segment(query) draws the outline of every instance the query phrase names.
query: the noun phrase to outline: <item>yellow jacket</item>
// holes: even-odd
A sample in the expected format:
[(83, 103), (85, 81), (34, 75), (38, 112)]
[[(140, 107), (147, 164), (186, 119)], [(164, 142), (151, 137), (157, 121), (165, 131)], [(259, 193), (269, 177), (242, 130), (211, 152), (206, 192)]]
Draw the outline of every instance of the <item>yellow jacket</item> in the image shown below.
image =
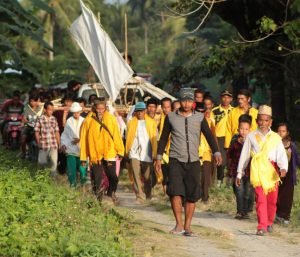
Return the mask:
[[(225, 148), (229, 148), (231, 141), (233, 136), (238, 133), (239, 117), (245, 113), (243, 109), (239, 107), (236, 107), (232, 109), (228, 116), (227, 123), (226, 122), (225, 142), (224, 146)], [(249, 111), (249, 114), (252, 118), (251, 132), (257, 129), (257, 125), (256, 121), (258, 113), (258, 110), (252, 107), (251, 107)]]
[(214, 113), (215, 125), (216, 137), (225, 137), (226, 129), (226, 125), (228, 117), (230, 112), (233, 108), (231, 105), (226, 109), (219, 105), (212, 109), (213, 115)]
[[(170, 139), (170, 135), (166, 146), (165, 153), (163, 154), (162, 163), (165, 164), (169, 163), (169, 153), (171, 140)], [(166, 116), (163, 112), (161, 115), (161, 116), (159, 128), (159, 139), (160, 139), (163, 129), (164, 123)]]
[[(211, 162), (212, 160), (212, 151), (203, 133), (201, 133), (200, 139), (199, 152), (199, 156), (202, 160), (203, 163), (203, 161), (207, 161)], [(212, 117), (206, 119), (213, 135), (215, 135), (215, 122), (213, 118), (213, 115), (210, 116)]]
[[(152, 158), (156, 160), (157, 150), (157, 125), (155, 121), (147, 115), (145, 115), (146, 128), (147, 130), (151, 145), (152, 149)], [(134, 116), (128, 123), (127, 128), (126, 147), (126, 155), (128, 156), (129, 153), (135, 138), (138, 124), (138, 119)]]
[(102, 119), (102, 123), (106, 125), (111, 134), (113, 138), (112, 139), (106, 129), (102, 127), (100, 130), (100, 124), (92, 116), (96, 117), (94, 113), (90, 113), (86, 118), (82, 125), (81, 129), (80, 138), (80, 160), (85, 161), (87, 160), (87, 157), (89, 157), (92, 163), (96, 163), (104, 158), (105, 159), (114, 159), (117, 155), (124, 156), (124, 147), (118, 125), (116, 118), (108, 112), (105, 112)]

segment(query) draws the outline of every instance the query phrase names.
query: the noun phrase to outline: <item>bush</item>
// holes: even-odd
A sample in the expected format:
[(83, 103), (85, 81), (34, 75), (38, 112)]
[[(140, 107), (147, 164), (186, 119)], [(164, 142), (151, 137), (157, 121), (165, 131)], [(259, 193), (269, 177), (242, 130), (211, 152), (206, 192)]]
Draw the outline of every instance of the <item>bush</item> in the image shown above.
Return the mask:
[(127, 228), (127, 224), (126, 219), (114, 211), (105, 212), (95, 199), (91, 196), (85, 196), (75, 190), (54, 183), (45, 172), (38, 171), (32, 172), (35, 168), (31, 165), (24, 167), (24, 163), (14, 163), (11, 156), (9, 154), (1, 152), (0, 183), (0, 256), (106, 256), (112, 257), (114, 256), (123, 257), (131, 256), (130, 245), (125, 239)]

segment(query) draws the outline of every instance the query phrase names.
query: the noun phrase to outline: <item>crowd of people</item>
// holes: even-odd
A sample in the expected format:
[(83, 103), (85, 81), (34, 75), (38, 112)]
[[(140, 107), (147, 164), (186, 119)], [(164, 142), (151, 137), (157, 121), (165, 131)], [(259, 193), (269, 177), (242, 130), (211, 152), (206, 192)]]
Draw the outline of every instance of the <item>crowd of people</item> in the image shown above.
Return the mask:
[[(36, 89), (29, 91), (27, 103), (23, 105), (19, 93), (15, 92), (12, 98), (4, 103), (2, 110), (5, 116), (16, 112), (22, 115), (21, 157), (26, 159), (29, 138), (32, 133), (38, 147), (38, 163), (41, 168), (49, 168), (53, 177), (60, 173), (67, 173), (70, 186), (75, 187), (91, 182), (93, 191), (99, 202), (105, 197), (118, 204), (117, 191), (121, 167), (126, 167), (137, 202), (141, 204), (152, 199), (154, 186), (161, 184), (163, 192), (169, 196), (176, 224), (170, 233), (178, 235), (194, 236), (191, 226), (196, 204), (200, 199), (205, 205), (209, 200), (209, 188), (213, 186), (221, 187), (225, 182), (225, 178), (230, 178), (236, 199), (236, 219), (248, 219), (256, 200), (257, 225), (257, 236), (272, 232), (274, 221), (285, 224), (289, 223), (293, 199), (293, 191), (297, 181), (296, 172), (299, 160), (295, 143), (291, 140), (287, 123), (278, 124), (277, 132), (272, 131), (272, 108), (266, 105), (261, 105), (257, 109), (251, 106), (251, 93), (246, 89), (240, 89), (235, 100), (238, 106), (232, 107), (233, 95), (227, 89), (221, 92), (218, 106), (210, 95), (199, 89), (179, 93), (176, 101), (166, 98), (159, 100), (151, 98), (144, 102), (137, 102), (125, 117), (121, 116), (110, 102), (96, 96), (90, 97), (88, 107), (85, 99), (75, 97), (81, 85), (75, 81), (71, 81), (61, 100), (61, 105), (57, 106), (55, 99), (60, 98), (59, 91), (43, 92)], [(7, 123), (4, 118), (1, 128), (3, 143), (7, 144)], [(185, 220), (181, 219), (183, 209)]]

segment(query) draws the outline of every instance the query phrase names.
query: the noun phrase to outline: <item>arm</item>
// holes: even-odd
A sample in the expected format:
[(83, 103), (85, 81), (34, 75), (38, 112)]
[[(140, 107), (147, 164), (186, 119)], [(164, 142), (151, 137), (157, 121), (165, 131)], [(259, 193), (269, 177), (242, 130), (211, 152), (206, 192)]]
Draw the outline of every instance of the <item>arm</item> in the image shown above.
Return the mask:
[(37, 143), (38, 146), (40, 146), (40, 127), (41, 129), (39, 118), (36, 123), (34, 128), (35, 134), (35, 139)]
[(121, 134), (119, 125), (116, 117), (114, 117), (113, 120), (113, 135), (115, 148), (118, 156), (123, 157), (124, 157), (125, 152), (124, 145), (123, 143)]
[(243, 174), (243, 172), (246, 168), (250, 160), (251, 146), (251, 144), (250, 139), (248, 134), (244, 143), (240, 157), (237, 172), (237, 178), (240, 179), (242, 178)]
[(231, 111), (228, 116), (227, 122), (226, 123), (225, 138), (224, 148), (229, 148), (232, 136), (231, 131), (231, 125), (232, 115), (232, 111)]
[(288, 160), (286, 152), (283, 144), (282, 141), (278, 144), (276, 151), (276, 160), (277, 164), (280, 169), (281, 177), (285, 177), (286, 174), (288, 170)]
[(164, 124), (162, 132), (158, 145), (157, 156), (157, 160), (161, 160), (167, 144), (168, 142), (169, 136), (171, 132), (171, 125), (169, 121), (169, 117), (167, 115), (164, 122)]
[(218, 145), (212, 131), (210, 129), (208, 123), (206, 119), (203, 119), (202, 123), (201, 124), (201, 130), (207, 141), (213, 153), (214, 154), (218, 153), (220, 154), (219, 150)]

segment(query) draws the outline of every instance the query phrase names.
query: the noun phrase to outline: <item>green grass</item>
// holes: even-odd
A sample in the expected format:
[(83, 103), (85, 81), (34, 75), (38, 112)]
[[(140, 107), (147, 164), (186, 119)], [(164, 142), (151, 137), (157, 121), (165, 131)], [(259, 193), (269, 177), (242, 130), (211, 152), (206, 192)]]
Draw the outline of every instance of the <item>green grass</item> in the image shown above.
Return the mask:
[(113, 209), (105, 210), (91, 195), (82, 193), (63, 185), (59, 185), (49, 178), (47, 172), (38, 171), (34, 164), (17, 161), (13, 154), (0, 150), (0, 248), (0, 256), (84, 256), (123, 257), (132, 256), (132, 245), (126, 238), (129, 225), (127, 218), (121, 215)]

